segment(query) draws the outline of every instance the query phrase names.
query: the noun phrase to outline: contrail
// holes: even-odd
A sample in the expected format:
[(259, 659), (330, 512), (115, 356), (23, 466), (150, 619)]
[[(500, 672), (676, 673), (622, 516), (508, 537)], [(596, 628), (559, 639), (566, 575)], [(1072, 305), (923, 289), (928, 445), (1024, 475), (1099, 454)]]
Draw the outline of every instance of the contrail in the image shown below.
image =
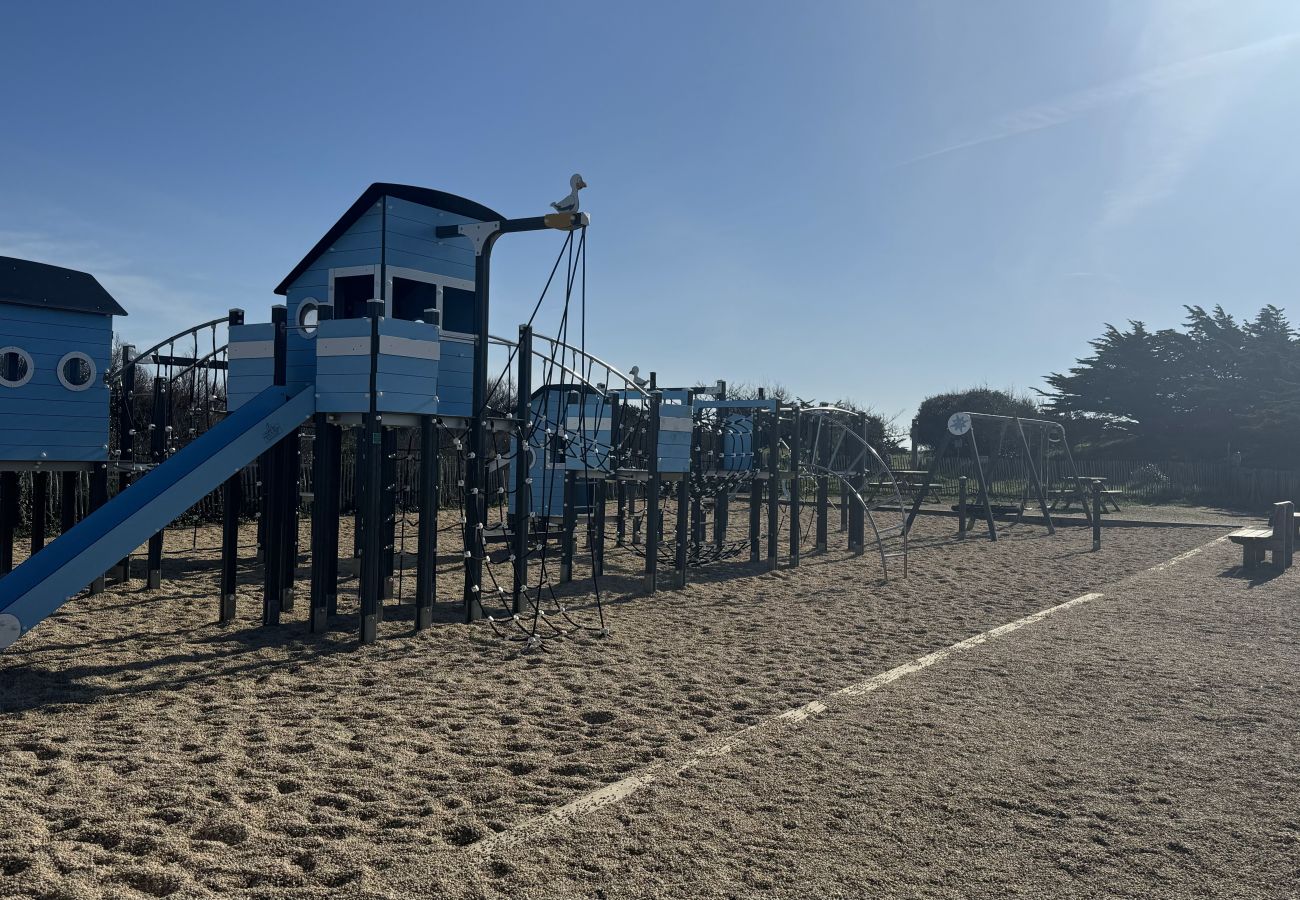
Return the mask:
[(1176, 63), (1147, 70), (1143, 72), (1065, 95), (1044, 103), (1024, 108), (996, 120), (984, 134), (909, 159), (895, 165), (902, 167), (961, 150), (1060, 125), (1093, 110), (1199, 78), (1250, 60), (1283, 52), (1300, 43), (1300, 33), (1292, 32), (1234, 48), (1206, 54)]

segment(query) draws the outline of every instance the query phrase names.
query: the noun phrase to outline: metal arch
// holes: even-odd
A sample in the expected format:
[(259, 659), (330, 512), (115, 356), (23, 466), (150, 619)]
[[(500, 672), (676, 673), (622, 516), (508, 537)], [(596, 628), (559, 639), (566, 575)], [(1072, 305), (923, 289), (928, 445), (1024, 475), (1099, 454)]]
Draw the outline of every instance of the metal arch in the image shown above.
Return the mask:
[[(201, 330), (229, 323), (229, 314), (185, 329), (161, 341), (144, 351), (137, 353), (132, 359), (130, 365), (150, 365), (146, 358), (152, 356), (165, 346), (172, 344), (191, 335), (196, 335)], [(106, 383), (120, 380), (125, 366), (120, 364), (117, 368), (106, 373), (104, 377)]]
[(228, 351), (228, 344), (222, 344), (202, 357), (197, 359), (188, 366), (171, 376), (170, 383), (174, 383), (178, 380), (207, 363), (220, 354)]
[[(572, 377), (582, 384), (599, 392), (600, 388), (581, 372), (577, 372), (555, 359), (554, 353), (558, 349), (565, 350), (596, 364), (624, 383), (626, 390), (634, 391), (643, 399), (649, 400), (649, 393), (635, 382), (630, 376), (598, 357), (555, 338), (534, 332), (533, 341), (544, 341), (553, 348), (549, 355), (534, 347), (533, 356), (551, 363), (556, 366), (565, 374)], [(489, 335), (489, 341), (505, 347), (517, 348), (517, 342), (495, 335)]]
[[(871, 526), (880, 556), (884, 576), (888, 580), (888, 565), (884, 542), (871, 507), (844, 474), (829, 465), (843, 444), (845, 437), (851, 435), (861, 449), (851, 464), (852, 468), (868, 457), (873, 459), (882, 480), (887, 475), (901, 518), (905, 508), (900, 491), (891, 469), (866, 439), (842, 421), (837, 422), (841, 430), (840, 438), (825, 465), (819, 465), (817, 450), (819, 445), (823, 422), (833, 414), (840, 414), (847, 417), (857, 415), (856, 411), (830, 406), (800, 407), (800, 415), (817, 415), (817, 422), (809, 453), (801, 454), (802, 466), (813, 473), (835, 477), (862, 508), (867, 522)], [(902, 546), (904, 577), (907, 573), (908, 536), (906, 526), (901, 524), (887, 530), (897, 530)]]

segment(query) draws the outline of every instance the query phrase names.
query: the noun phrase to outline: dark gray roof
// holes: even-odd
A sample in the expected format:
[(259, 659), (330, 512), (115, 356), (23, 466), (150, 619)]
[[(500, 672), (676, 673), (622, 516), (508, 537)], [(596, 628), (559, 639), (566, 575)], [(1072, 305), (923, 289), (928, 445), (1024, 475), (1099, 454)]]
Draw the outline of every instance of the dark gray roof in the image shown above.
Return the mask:
[(478, 203), (456, 195), (432, 189), (392, 183), (374, 183), (364, 192), (282, 281), (273, 293), (286, 296), (289, 287), (311, 264), (319, 256), (331, 247), (357, 219), (363, 215), (383, 196), (391, 196), (467, 218), (480, 221), (494, 221), (504, 218), (498, 213)]
[(10, 303), (36, 307), (109, 315), (127, 315), (127, 313), (93, 276), (87, 273), (33, 261), (0, 256), (0, 303)]

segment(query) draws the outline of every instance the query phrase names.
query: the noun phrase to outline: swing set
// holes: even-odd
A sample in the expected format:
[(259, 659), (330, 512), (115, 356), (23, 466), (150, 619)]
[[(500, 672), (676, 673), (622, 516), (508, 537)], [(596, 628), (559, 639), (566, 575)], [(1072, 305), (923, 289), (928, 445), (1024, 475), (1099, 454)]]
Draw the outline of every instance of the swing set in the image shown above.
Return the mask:
[[(950, 416), (944, 435), (927, 469), (922, 488), (916, 492), (906, 522), (906, 530), (910, 529), (943, 461), (950, 450), (968, 455), (973, 464), (978, 493), (973, 505), (966, 503), (964, 497), (954, 509), (961, 518), (960, 530), (963, 535), (978, 517), (985, 521), (990, 541), (998, 540), (997, 520), (1010, 520), (1011, 525), (1021, 524), (1031, 503), (1036, 503), (1049, 534), (1056, 534), (1048, 497), (1055, 493), (1051, 487), (1052, 458), (1059, 449), (1069, 471), (1063, 478), (1073, 484), (1073, 493), (1079, 501), (1089, 524), (1093, 524), (1095, 512), (1089, 502), (1084, 479), (1078, 472), (1062, 424), (1046, 420), (958, 411)], [(991, 441), (990, 434), (996, 430), (996, 440), (987, 456), (981, 452), (977, 431)]]

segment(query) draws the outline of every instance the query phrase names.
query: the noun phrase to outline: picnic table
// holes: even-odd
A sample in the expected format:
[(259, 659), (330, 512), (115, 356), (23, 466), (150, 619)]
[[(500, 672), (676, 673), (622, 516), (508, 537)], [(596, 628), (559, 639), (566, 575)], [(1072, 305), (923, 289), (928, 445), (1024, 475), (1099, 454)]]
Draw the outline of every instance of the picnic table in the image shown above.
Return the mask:
[[(928, 474), (928, 470), (910, 469), (891, 469), (890, 471), (901, 493), (914, 498), (925, 486), (925, 479)], [(928, 492), (937, 499), (937, 483), (931, 483)], [(874, 486), (877, 492), (882, 487), (884, 475), (880, 478)]]
[(1065, 501), (1060, 511), (1069, 511), (1075, 502), (1079, 502), (1082, 507), (1084, 500), (1089, 498), (1091, 494), (1091, 482), (1100, 482), (1102, 487), (1101, 496), (1104, 511), (1107, 502), (1115, 512), (1120, 512), (1120, 506), (1115, 498), (1121, 493), (1117, 490), (1106, 489), (1106, 477), (1080, 476), (1082, 484), (1082, 495), (1079, 486), (1073, 479), (1067, 479), (1063, 482), (1064, 486), (1047, 492), (1052, 499), (1049, 509), (1056, 512), (1059, 503)]

